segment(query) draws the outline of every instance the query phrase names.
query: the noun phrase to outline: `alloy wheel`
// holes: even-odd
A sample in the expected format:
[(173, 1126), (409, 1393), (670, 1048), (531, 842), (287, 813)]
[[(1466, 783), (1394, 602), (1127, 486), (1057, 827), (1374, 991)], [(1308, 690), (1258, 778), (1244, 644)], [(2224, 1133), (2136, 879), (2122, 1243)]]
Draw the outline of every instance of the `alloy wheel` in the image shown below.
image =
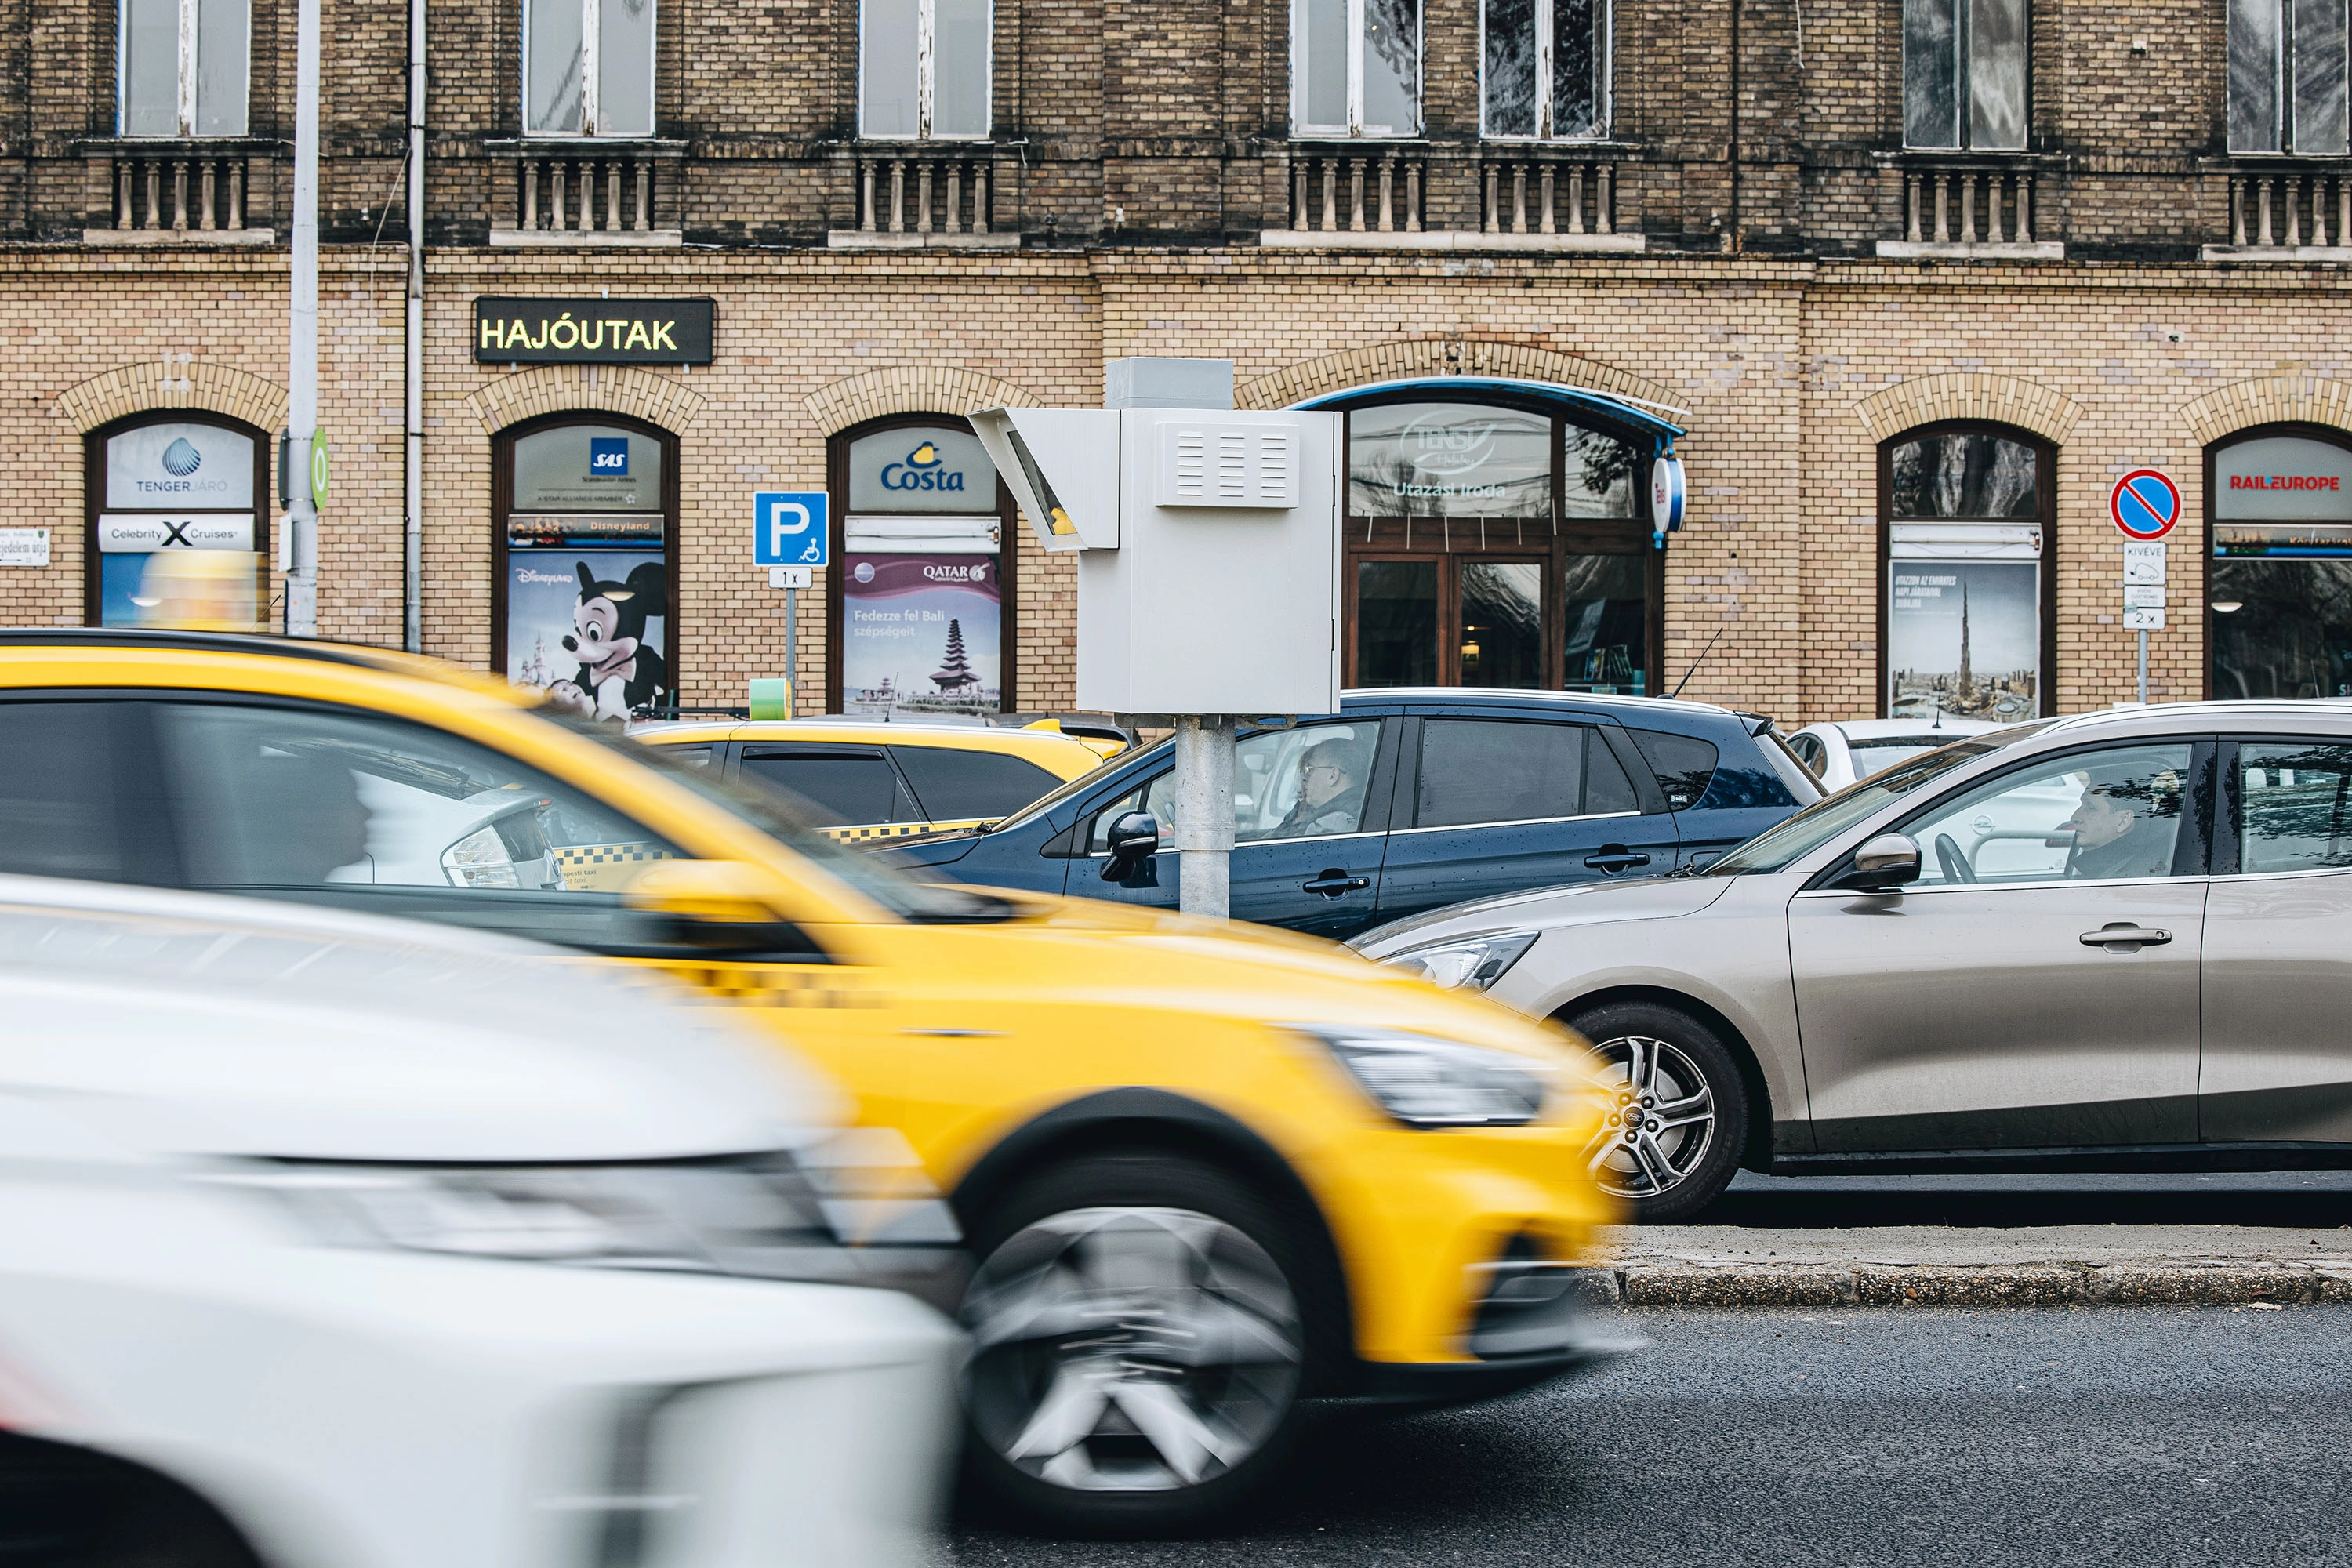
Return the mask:
[(1717, 1114), (1713, 1090), (1691, 1057), (1668, 1040), (1628, 1034), (1594, 1046), (1600, 1078), (1615, 1102), (1586, 1150), (1588, 1168), (1601, 1189), (1623, 1198), (1654, 1198), (1679, 1186), (1701, 1165), (1713, 1141)]
[(1208, 1215), (1171, 1207), (1090, 1207), (1047, 1215), (1008, 1237), (978, 1268), (961, 1317), (972, 1340), (966, 1373), (968, 1411), (978, 1436), (1015, 1468), (1045, 1484), (1087, 1491), (1162, 1491), (1202, 1484), (1236, 1468), (1274, 1436), (1296, 1399), (1303, 1352), (1299, 1316), (1293, 1290), (1267, 1251), (1241, 1229)]

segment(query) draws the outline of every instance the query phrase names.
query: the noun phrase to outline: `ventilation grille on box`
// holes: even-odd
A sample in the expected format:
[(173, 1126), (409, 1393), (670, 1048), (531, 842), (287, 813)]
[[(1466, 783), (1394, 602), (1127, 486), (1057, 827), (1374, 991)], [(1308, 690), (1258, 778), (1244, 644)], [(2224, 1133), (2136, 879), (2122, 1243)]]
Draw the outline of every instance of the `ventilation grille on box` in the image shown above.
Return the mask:
[(1155, 500), (1160, 506), (1288, 510), (1297, 505), (1299, 453), (1297, 430), (1284, 426), (1208, 426), (1173, 423), (1161, 428), (1159, 492)]

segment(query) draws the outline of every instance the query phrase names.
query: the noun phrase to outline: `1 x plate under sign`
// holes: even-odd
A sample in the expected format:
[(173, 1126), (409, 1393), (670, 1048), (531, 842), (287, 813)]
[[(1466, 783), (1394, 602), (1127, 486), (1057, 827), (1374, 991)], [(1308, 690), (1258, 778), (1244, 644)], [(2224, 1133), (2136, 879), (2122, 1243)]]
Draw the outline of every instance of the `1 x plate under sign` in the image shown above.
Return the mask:
[(814, 568), (807, 566), (772, 566), (768, 569), (770, 587), (776, 589), (810, 589), (814, 583)]

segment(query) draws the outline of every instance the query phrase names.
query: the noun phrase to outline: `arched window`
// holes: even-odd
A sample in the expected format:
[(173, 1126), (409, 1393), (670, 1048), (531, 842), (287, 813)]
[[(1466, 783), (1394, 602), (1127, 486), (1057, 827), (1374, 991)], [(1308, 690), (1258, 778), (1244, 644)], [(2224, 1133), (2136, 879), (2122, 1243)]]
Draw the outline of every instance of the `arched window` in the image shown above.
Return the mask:
[(655, 426), (600, 413), (554, 415), (516, 425), (496, 437), (494, 469), (494, 559), (492, 667), (520, 685), (542, 689), (587, 716), (618, 721), (674, 706), (679, 652), (672, 599), (677, 574), (677, 470), (675, 437)]
[(2207, 452), (2209, 696), (2219, 699), (2284, 699), (2352, 696), (2352, 435), (2321, 426), (2282, 425), (2240, 432)]
[(262, 431), (233, 420), (180, 409), (136, 416), (102, 427), (86, 439), (86, 615), (95, 626), (172, 625), (225, 630), (266, 630), (268, 616), (268, 439)]
[(833, 438), (830, 468), (834, 527), (828, 680), (832, 710), (866, 718), (1010, 711), (1015, 705), (1013, 499), (965, 420), (951, 416), (909, 415), (870, 423)]
[(1320, 405), (1345, 407), (1348, 467), (1344, 684), (1356, 687), (1453, 685), (1654, 694), (1658, 689), (1660, 568), (1643, 487), (1635, 482), (1654, 443), (1649, 434), (1550, 396), (1500, 389), (1475, 400), (1437, 386), (1386, 390)]
[(1881, 658), (1882, 712), (1896, 717), (1940, 711), (1957, 717), (2008, 721), (2049, 712), (2053, 621), (2051, 563), (2055, 449), (2027, 433), (1998, 426), (1948, 423), (1907, 432), (1880, 447)]

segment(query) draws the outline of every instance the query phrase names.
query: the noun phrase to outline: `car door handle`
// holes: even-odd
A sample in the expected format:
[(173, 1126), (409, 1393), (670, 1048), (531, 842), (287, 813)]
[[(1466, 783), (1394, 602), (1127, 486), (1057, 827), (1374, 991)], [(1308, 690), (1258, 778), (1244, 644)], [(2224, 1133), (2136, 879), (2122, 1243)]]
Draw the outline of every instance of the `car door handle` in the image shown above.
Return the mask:
[(1609, 875), (1628, 868), (1649, 865), (1651, 857), (1645, 853), (1633, 852), (1621, 846), (1604, 846), (1601, 850), (1584, 859), (1583, 864)]
[(1370, 884), (1368, 877), (1351, 875), (1340, 868), (1326, 868), (1315, 878), (1301, 884), (1302, 890), (1335, 899), (1348, 892), (1368, 888)]
[(2083, 945), (2113, 949), (2125, 947), (2136, 952), (2139, 947), (2167, 944), (2172, 941), (2171, 932), (2158, 929), (2146, 929), (2128, 922), (2118, 922), (2107, 926), (2099, 931), (2082, 933), (2078, 939)]

